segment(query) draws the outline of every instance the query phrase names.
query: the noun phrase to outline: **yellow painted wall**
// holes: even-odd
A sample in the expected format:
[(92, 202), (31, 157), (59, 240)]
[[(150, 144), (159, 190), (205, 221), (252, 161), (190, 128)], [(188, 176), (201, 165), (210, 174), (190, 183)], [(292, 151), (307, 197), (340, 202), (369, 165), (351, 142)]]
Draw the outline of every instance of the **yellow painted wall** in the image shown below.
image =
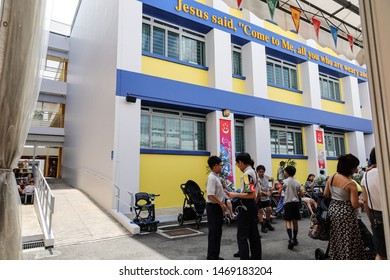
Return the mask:
[(331, 101), (332, 100), (321, 99), (322, 106), (322, 110), (324, 111), (336, 113), (341, 114), (345, 114), (345, 104), (337, 102)]
[(296, 33), (289, 31), (284, 30), (280, 27), (274, 24), (267, 21), (264, 21), (264, 28), (270, 31), (278, 34), (285, 37), (289, 38), (289, 39), (297, 41), (298, 36)]
[(208, 86), (208, 71), (176, 63), (154, 58), (146, 56), (142, 56), (142, 73), (153, 76), (179, 81), (202, 86)]
[(230, 15), (231, 15), (238, 18), (242, 19), (242, 11), (238, 9), (232, 8), (230, 8)]
[(302, 94), (283, 89), (275, 87), (269, 86), (268, 87), (268, 99), (271, 100), (301, 106), (303, 106), (303, 99), (302, 101), (303, 96)]
[(194, 0), (197, 2), (204, 4), (206, 4), (207, 0)]
[(321, 45), (317, 44), (317, 50), (318, 50), (332, 56), (337, 57), (338, 57), (338, 55), (335, 51), (328, 47), (322, 47)]
[(233, 92), (237, 93), (244, 94), (246, 93), (245, 86), (245, 80), (240, 79), (236, 78), (233, 78), (232, 80), (233, 88)]
[[(305, 184), (308, 174), (308, 167), (307, 160), (305, 159), (293, 159), (296, 163), (296, 169), (297, 171), (295, 176), (294, 176), (301, 184)], [(271, 173), (271, 172), (267, 170), (266, 172), (268, 175), (272, 175), (272, 177), (277, 178), (277, 171), (280, 165), (280, 161), (285, 161), (285, 162), (289, 159), (277, 158), (273, 158), (272, 161), (272, 174)]]
[(338, 160), (328, 160), (326, 161), (327, 169), (327, 174), (325, 175), (330, 176), (336, 172), (337, 168), (337, 166)]
[(155, 199), (156, 208), (178, 207), (183, 205), (184, 195), (180, 187), (180, 185), (190, 179), (196, 182), (204, 193), (205, 192), (207, 179), (206, 169), (208, 156), (194, 156), (172, 155), (141, 154), (140, 163), (140, 191), (150, 193), (160, 194), (160, 196)]

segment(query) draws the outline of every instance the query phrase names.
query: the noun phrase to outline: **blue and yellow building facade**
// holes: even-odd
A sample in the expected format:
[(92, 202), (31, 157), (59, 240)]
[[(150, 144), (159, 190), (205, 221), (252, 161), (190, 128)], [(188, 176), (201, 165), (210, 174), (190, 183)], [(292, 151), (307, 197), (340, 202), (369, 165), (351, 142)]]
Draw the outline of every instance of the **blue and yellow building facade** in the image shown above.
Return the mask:
[(342, 59), (330, 49), (320, 46), (313, 40), (305, 40), (296, 33), (283, 30), (273, 23), (258, 18), (248, 11), (233, 9), (220, 0), (195, 1), (187, 0), (128, 0), (104, 1), (84, 0), (81, 4), (70, 39), (68, 81), (66, 100), (65, 140), (63, 147), (62, 176), (68, 183), (81, 189), (115, 217), (132, 232), (137, 232), (128, 219), (135, 192), (144, 192), (161, 194), (156, 201), (156, 208), (182, 207), (184, 198), (180, 185), (191, 179), (198, 183), (201, 189), (205, 191), (207, 176), (207, 160), (210, 155), (220, 155), (224, 161), (223, 175), (238, 187), (241, 173), (235, 166), (235, 154), (248, 151), (257, 165), (264, 165), (268, 174), (274, 177), (281, 161), (295, 160), (297, 169), (296, 177), (303, 185), (309, 173), (318, 174), (322, 168), (329, 174), (335, 172), (338, 154), (349, 153), (356, 155), (364, 166), (368, 155), (374, 144), (366, 70), (353, 62)]
[[(273, 23), (259, 19), (248, 11), (229, 8), (221, 1), (204, 1), (172, 0), (162, 1), (140, 0), (130, 17), (135, 18), (132, 37), (139, 44), (129, 46), (128, 52), (138, 64), (125, 69), (117, 67), (116, 98), (135, 97), (136, 101), (130, 109), (136, 115), (133, 133), (137, 135), (135, 144), (140, 153), (135, 157), (139, 162), (139, 191), (161, 194), (157, 204), (158, 208), (181, 206), (184, 198), (179, 185), (190, 179), (195, 180), (203, 190), (207, 179), (207, 156), (224, 154), (229, 166), (227, 173), (235, 184), (239, 184), (240, 171), (234, 165), (234, 154), (244, 151), (250, 153), (256, 164), (266, 165), (268, 175), (275, 176), (280, 162), (292, 159), (296, 162), (298, 180), (303, 184), (309, 173), (318, 174), (320, 169), (325, 169), (328, 175), (336, 171), (337, 156), (342, 153), (352, 153), (358, 157), (364, 167), (370, 150), (374, 145), (366, 70), (355, 63), (341, 59), (330, 49), (319, 46), (314, 40), (301, 40), (296, 33), (283, 30)], [(228, 139), (222, 135), (225, 124), (229, 125)], [(229, 115), (222, 115), (226, 108), (230, 111)]]

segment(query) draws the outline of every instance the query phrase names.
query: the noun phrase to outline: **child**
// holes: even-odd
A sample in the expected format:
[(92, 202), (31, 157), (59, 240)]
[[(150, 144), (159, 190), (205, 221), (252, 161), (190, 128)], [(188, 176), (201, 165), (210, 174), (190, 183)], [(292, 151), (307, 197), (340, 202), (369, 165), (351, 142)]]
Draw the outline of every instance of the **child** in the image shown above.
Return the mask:
[[(258, 191), (257, 200), (257, 204), (259, 209), (258, 214), (258, 218), (261, 225), (261, 231), (266, 234), (268, 230), (274, 231), (274, 227), (271, 225), (270, 220), (272, 210), (270, 198), (271, 192), (270, 190), (274, 187), (273, 183), (271, 188), (269, 185), (270, 179), (265, 173), (265, 166), (259, 165), (256, 169), (258, 176), (259, 187)], [(266, 210), (266, 220), (264, 223), (263, 212), (263, 208), (267, 209)]]
[[(297, 235), (298, 233), (298, 220), (300, 220), (300, 201), (299, 196), (303, 196), (303, 192), (301, 188), (300, 182), (295, 179), (294, 176), (296, 173), (296, 168), (292, 166), (287, 166), (284, 171), (286, 178), (283, 182), (283, 188), (285, 193), (284, 206), (285, 210), (284, 217), (287, 233), (289, 237), (288, 249), (293, 249), (293, 247), (298, 245)], [(292, 225), (293, 227), (293, 233), (292, 230)]]
[(220, 174), (223, 166), (222, 161), (219, 157), (215, 156), (211, 156), (208, 160), (208, 164), (211, 171), (208, 177), (206, 190), (207, 194), (207, 206), (206, 206), (208, 225), (208, 245), (207, 260), (223, 260), (219, 256), (220, 252), (220, 248), (222, 232), (223, 218), (225, 214), (226, 210), (225, 201), (225, 193), (222, 185), (221, 180), (218, 174)]
[[(237, 240), (239, 249), (240, 259), (249, 259), (249, 247), (251, 252), (251, 259), (256, 260), (261, 260), (261, 242), (257, 224), (257, 215), (258, 211), (255, 199), (256, 197), (256, 174), (251, 165), (251, 156), (247, 153), (241, 153), (236, 156), (236, 166), (244, 173), (240, 179), (241, 183), (241, 193), (231, 192), (228, 193), (229, 197), (233, 198), (237, 197), (241, 199), (242, 206), (239, 211), (237, 219)], [(250, 246), (248, 246), (248, 241), (249, 239)]]

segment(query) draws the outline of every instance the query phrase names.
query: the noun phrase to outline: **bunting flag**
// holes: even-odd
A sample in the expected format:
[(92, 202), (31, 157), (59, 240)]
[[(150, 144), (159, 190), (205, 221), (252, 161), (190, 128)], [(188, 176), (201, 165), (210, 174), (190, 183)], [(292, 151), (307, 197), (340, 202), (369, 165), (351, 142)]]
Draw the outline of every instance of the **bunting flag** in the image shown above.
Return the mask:
[(269, 9), (271, 17), (272, 21), (273, 19), (275, 10), (279, 0), (267, 0), (267, 2)]
[(297, 8), (293, 6), (290, 6), (291, 13), (292, 17), (295, 27), (297, 33), (298, 33), (300, 24), (300, 18), (301, 10), (300, 10)]
[(350, 44), (351, 51), (353, 52), (353, 48), (354, 38), (351, 36), (353, 35), (347, 34), (349, 44)]
[(336, 47), (337, 47), (337, 40), (338, 28), (334, 26), (331, 25), (330, 28), (331, 33)]
[(237, 0), (237, 2), (238, 8), (239, 8), (242, 2), (242, 0)]
[(315, 31), (317, 39), (318, 41), (319, 37), (319, 32), (321, 23), (320, 20), (317, 19), (313, 17), (312, 20), (312, 21)]

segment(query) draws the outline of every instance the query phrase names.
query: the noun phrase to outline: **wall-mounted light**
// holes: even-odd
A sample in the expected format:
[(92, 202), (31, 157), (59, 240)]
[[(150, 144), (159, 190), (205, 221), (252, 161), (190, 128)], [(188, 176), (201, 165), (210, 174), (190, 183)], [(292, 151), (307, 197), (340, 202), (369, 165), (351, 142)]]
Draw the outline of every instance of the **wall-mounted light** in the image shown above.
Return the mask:
[(126, 101), (130, 103), (136, 103), (137, 98), (133, 96), (127, 95), (126, 97)]
[(223, 117), (229, 117), (230, 115), (230, 110), (228, 109), (223, 109), (222, 112)]

